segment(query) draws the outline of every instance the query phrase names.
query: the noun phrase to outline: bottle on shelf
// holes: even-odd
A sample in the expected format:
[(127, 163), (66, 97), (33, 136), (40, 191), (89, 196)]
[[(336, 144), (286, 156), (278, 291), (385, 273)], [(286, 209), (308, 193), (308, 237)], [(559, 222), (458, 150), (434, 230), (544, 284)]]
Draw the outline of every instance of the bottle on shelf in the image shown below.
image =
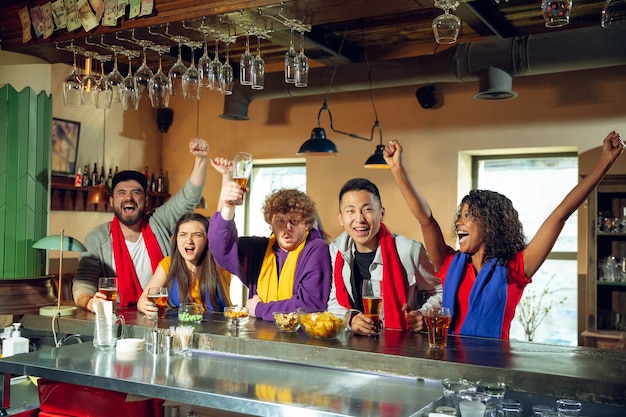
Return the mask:
[(98, 184), (101, 185), (106, 185), (106, 179), (104, 165), (101, 166), (101, 167), (99, 179)]
[(119, 170), (118, 171), (118, 166), (115, 167), (114, 176), (118, 174)]
[(94, 167), (92, 172), (91, 175), (91, 179), (90, 184), (92, 187), (96, 187), (98, 185), (99, 181), (97, 166), (97, 163), (94, 163)]
[(144, 173), (147, 181), (150, 181), (149, 171), (148, 166), (145, 166), (145, 168)]
[(165, 192), (164, 187), (164, 179), (162, 169), (159, 169), (159, 175), (157, 179), (157, 183), (156, 190), (158, 193), (162, 193)]
[(112, 186), (112, 179), (113, 177), (112, 172), (112, 168), (109, 168), (108, 174), (106, 182), (107, 187), (110, 189)]
[(77, 171), (75, 177), (74, 186), (77, 187), (82, 187), (82, 174), (80, 166), (78, 166)]
[(155, 177), (154, 173), (152, 173), (151, 176), (149, 183), (149, 187), (151, 192), (156, 192), (157, 183)]
[(91, 178), (88, 165), (86, 164), (84, 167), (82, 175), (82, 186), (84, 187), (88, 187), (90, 184), (90, 180)]

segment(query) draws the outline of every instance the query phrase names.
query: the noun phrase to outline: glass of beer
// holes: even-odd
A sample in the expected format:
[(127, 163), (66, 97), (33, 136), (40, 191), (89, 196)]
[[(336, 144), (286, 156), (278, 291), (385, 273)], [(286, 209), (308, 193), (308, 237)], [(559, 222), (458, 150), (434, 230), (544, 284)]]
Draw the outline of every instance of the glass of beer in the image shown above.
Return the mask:
[[(232, 181), (236, 182), (241, 188), (246, 189), (248, 185), (252, 170), (253, 162), (253, 157), (251, 154), (244, 152), (239, 152), (234, 155), (233, 161), (233, 174)], [(243, 204), (243, 199), (235, 200), (234, 204), (240, 205)]]
[(380, 290), (380, 281), (372, 281), (370, 278), (363, 281), (362, 290), (363, 312), (366, 316), (373, 320), (376, 327), (377, 334), (381, 329), (380, 314), (382, 307), (382, 298)]
[(448, 331), (451, 321), (450, 309), (446, 307), (437, 308), (428, 309), (424, 315), (424, 320), (426, 325), (428, 338), (429, 347), (434, 348), (445, 349), (447, 345), (447, 337)]
[(98, 291), (104, 294), (106, 298), (106, 300), (111, 301), (115, 304), (118, 297), (118, 281), (117, 277), (100, 277), (98, 283)]
[(165, 310), (167, 306), (168, 298), (168, 291), (166, 287), (152, 287), (148, 289), (148, 293), (147, 298), (158, 308), (157, 319), (164, 317)]

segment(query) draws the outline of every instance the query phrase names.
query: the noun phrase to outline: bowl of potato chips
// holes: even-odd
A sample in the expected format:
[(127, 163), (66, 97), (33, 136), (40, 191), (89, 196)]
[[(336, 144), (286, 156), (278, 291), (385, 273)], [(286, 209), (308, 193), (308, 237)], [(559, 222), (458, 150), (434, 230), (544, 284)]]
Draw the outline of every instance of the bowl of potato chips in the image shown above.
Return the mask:
[(308, 336), (320, 339), (331, 339), (336, 337), (345, 330), (348, 325), (351, 315), (349, 309), (344, 313), (336, 313), (329, 311), (322, 311), (308, 312), (298, 308), (297, 313), (300, 324)]

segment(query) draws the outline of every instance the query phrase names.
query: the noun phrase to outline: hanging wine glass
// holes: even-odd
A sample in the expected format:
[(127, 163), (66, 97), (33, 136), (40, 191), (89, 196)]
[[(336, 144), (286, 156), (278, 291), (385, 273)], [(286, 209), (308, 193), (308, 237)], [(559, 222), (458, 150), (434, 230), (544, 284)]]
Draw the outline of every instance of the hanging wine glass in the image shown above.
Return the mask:
[(139, 100), (135, 79), (132, 72), (132, 59), (139, 56), (139, 52), (128, 50), (123, 53), (128, 57), (128, 74), (124, 79), (121, 87), (120, 94), (121, 103), (123, 110), (138, 110)]
[(252, 63), (252, 89), (258, 90), (262, 90), (264, 87), (265, 63), (261, 56), (260, 50), (261, 46), (261, 37), (257, 35), (257, 53)]
[(178, 57), (176, 62), (170, 69), (168, 73), (172, 87), (172, 95), (180, 95), (182, 90), (182, 78), (187, 69), (185, 65), (182, 60), (182, 45), (183, 39), (178, 39)]
[(114, 52), (114, 58), (113, 69), (106, 77), (108, 85), (111, 87), (112, 93), (112, 102), (121, 102), (120, 92), (124, 77), (121, 73), (118, 68), (118, 52)]
[(192, 51), (191, 58), (191, 64), (183, 75), (182, 80), (182, 85), (183, 97), (186, 99), (194, 99), (199, 100), (200, 98), (201, 74), (199, 70), (195, 65), (195, 50), (201, 45), (197, 42), (190, 42), (185, 45), (190, 47)]
[(450, 14), (450, 10), (455, 10), (459, 4), (459, 0), (435, 0), (435, 6), (444, 10), (444, 14), (440, 15), (433, 20), (432, 27), (436, 42), (440, 44), (452, 44), (456, 42), (461, 28), (461, 21), (457, 16)]
[(216, 91), (221, 92), (221, 81), (222, 76), (223, 66), (219, 59), (218, 48), (219, 39), (215, 39), (215, 56), (211, 63), (208, 76), (209, 80), (209, 89)]
[(209, 79), (211, 60), (208, 54), (208, 45), (207, 36), (205, 33), (205, 39), (203, 44), (204, 48), (203, 54), (198, 62), (198, 68), (200, 72), (200, 83), (202, 87), (206, 87), (208, 88), (210, 84)]
[(148, 85), (150, 80), (154, 75), (153, 71), (148, 67), (146, 58), (148, 45), (144, 45), (142, 54), (143, 56), (141, 65), (134, 74), (138, 97), (140, 99), (149, 97)]
[(100, 78), (96, 87), (96, 99), (95, 104), (97, 109), (107, 109), (111, 108), (112, 101), (113, 95), (113, 91), (104, 72), (104, 62), (105, 62), (111, 59), (111, 55), (102, 55), (96, 54), (93, 58), (97, 60), (100, 64), (101, 73)]
[(252, 70), (253, 62), (254, 58), (250, 51), (250, 31), (248, 30), (246, 34), (245, 52), (242, 55), (240, 59), (240, 84), (245, 86), (252, 85), (252, 76), (253, 68)]
[(91, 70), (92, 65), (93, 61), (93, 53), (88, 51), (84, 53), (86, 57), (85, 62), (85, 75), (81, 81), (81, 105), (95, 105), (96, 101), (96, 87), (98, 83), (97, 79), (93, 74)]
[(81, 105), (81, 79), (78, 73), (76, 54), (83, 49), (82, 48), (74, 46), (72, 42), (68, 47), (63, 48), (57, 47), (59, 49), (70, 50), (73, 54), (73, 66), (72, 70), (65, 79), (63, 85), (63, 93), (64, 105), (68, 107), (77, 107)]
[(304, 52), (304, 31), (301, 32), (300, 51), (295, 62), (295, 87), (307, 87), (308, 81), (309, 69), (309, 65), (308, 58)]
[(159, 59), (158, 70), (150, 80), (148, 90), (152, 107), (159, 109), (168, 107), (171, 93), (171, 85), (169, 77), (162, 71), (162, 54), (170, 51), (170, 46), (156, 45), (151, 48), (159, 54)]
[(233, 70), (232, 66), (229, 63), (229, 42), (226, 42), (226, 52), (225, 61), (222, 67), (222, 74), (220, 78), (220, 89), (223, 95), (232, 95), (233, 79), (234, 79)]
[(294, 47), (294, 28), (292, 27), (291, 29), (290, 46), (288, 50), (285, 55), (284, 79), (286, 83), (295, 83), (295, 64), (298, 54)]

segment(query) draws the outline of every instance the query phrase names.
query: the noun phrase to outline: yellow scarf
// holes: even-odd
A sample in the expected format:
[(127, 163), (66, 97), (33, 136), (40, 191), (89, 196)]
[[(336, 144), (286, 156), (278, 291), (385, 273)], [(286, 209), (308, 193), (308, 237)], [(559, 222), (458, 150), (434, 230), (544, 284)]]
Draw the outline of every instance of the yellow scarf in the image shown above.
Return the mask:
[(293, 289), (296, 265), (300, 254), (303, 248), (306, 243), (309, 232), (307, 231), (303, 240), (299, 246), (294, 250), (289, 252), (286, 259), (280, 274), (280, 280), (277, 271), (277, 267), (276, 256), (273, 250), (273, 246), (277, 240), (273, 232), (269, 239), (263, 261), (258, 282), (257, 293), (263, 303), (288, 299), (293, 296)]

